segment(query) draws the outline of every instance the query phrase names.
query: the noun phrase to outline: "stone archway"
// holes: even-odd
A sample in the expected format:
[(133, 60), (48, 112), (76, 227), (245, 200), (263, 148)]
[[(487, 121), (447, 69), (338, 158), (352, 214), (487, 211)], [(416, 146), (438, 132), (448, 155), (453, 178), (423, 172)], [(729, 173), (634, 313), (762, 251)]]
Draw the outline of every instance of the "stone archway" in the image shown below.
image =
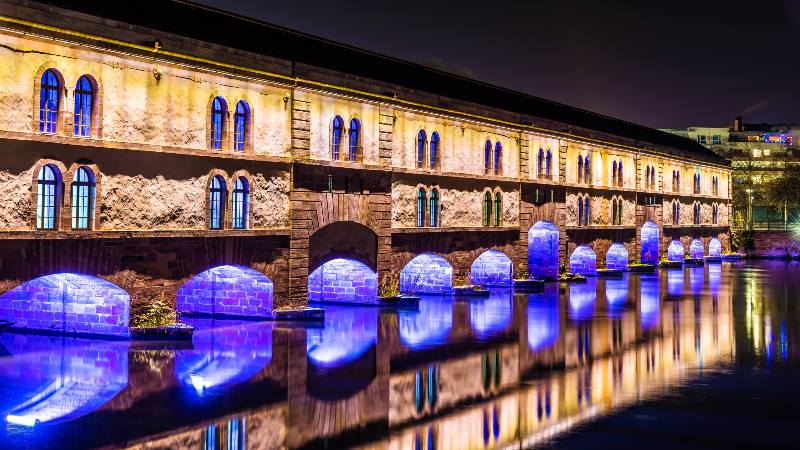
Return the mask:
[(656, 265), (659, 261), (659, 229), (657, 224), (651, 221), (647, 221), (641, 228), (641, 262), (645, 264), (651, 264)]
[(528, 234), (528, 270), (531, 277), (547, 279), (554, 279), (558, 277), (559, 267), (559, 231), (557, 226), (551, 222), (543, 221), (538, 221), (530, 230)]

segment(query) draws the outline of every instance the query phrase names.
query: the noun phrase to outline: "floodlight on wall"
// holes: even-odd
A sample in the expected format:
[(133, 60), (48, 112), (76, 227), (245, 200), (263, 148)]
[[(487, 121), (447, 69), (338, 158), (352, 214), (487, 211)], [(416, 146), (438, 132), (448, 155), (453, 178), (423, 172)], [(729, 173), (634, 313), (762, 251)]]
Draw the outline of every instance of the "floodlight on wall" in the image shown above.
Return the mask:
[(156, 81), (160, 81), (163, 76), (163, 74), (159, 67), (155, 66), (154, 66), (152, 70), (153, 75), (156, 80)]

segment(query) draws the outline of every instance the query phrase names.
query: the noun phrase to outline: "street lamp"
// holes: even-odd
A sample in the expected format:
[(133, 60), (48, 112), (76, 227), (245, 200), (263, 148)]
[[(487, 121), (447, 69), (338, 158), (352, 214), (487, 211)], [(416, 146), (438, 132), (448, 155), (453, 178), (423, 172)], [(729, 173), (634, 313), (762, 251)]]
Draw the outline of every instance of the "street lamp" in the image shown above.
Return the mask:
[(748, 196), (748, 200), (747, 221), (747, 226), (748, 230), (752, 230), (753, 225), (752, 214), (753, 189), (752, 188), (748, 188), (745, 190)]

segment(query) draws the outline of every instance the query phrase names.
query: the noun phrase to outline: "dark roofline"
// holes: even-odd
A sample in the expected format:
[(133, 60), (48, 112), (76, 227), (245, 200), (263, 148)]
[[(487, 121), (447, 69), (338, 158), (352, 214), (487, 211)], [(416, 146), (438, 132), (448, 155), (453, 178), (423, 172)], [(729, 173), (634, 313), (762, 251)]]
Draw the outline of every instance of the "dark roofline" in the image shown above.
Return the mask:
[(350, 74), (421, 91), (529, 116), (570, 125), (681, 151), (707, 161), (727, 165), (727, 161), (693, 140), (622, 120), (526, 94), (425, 66), (357, 48), (211, 7), (184, 0), (141, 0), (126, 2), (99, 0), (37, 0), (41, 3), (138, 26), (262, 55)]

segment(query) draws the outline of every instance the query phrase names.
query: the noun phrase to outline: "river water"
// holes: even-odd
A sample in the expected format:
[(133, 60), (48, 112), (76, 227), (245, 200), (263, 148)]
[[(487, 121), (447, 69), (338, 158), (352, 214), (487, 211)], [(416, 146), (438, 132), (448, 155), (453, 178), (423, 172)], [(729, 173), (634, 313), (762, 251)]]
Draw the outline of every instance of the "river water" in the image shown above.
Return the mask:
[(797, 448), (794, 440), (800, 421), (800, 372), (798, 366), (800, 263), (767, 261), (755, 263), (724, 263), (609, 279), (591, 278), (584, 284), (547, 284), (543, 294), (515, 294), (508, 290), (493, 290), (488, 298), (423, 297), (418, 308), (326, 307), (325, 326), (306, 327), (282, 323), (190, 319), (197, 330), (191, 343), (108, 341), (10, 333), (0, 336), (0, 415), (5, 419), (0, 434), (0, 448), (187, 448), (198, 449), (341, 448), (387, 449), (568, 448)]

